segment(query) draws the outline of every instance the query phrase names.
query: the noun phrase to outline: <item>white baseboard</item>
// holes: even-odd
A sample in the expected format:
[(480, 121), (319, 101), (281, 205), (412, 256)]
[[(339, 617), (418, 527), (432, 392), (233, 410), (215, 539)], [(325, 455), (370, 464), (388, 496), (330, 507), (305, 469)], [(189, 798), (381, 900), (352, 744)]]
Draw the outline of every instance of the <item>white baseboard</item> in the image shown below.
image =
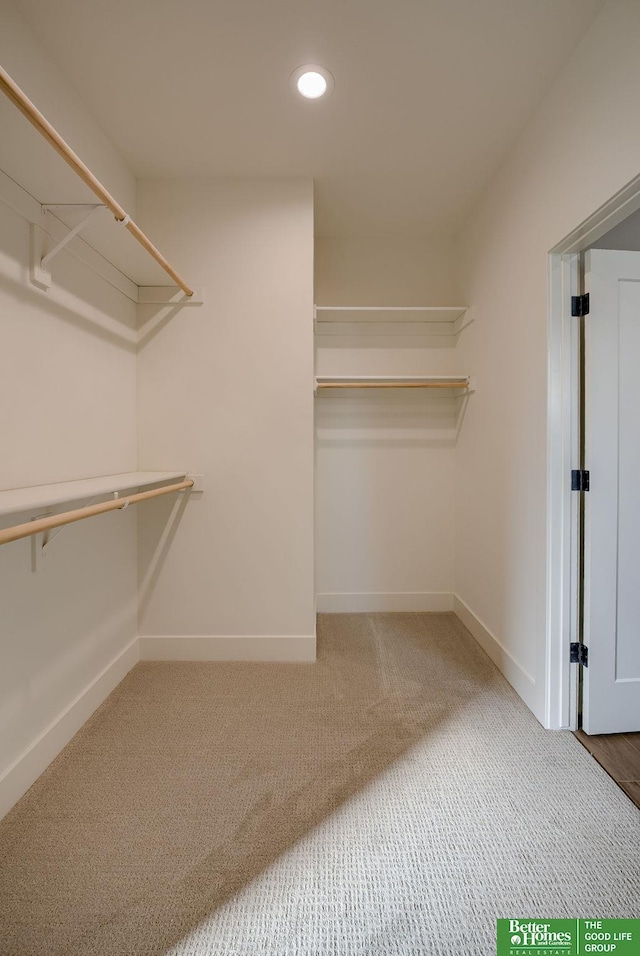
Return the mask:
[(143, 635), (139, 637), (140, 651), (140, 659), (144, 661), (191, 661), (314, 662), (316, 658), (316, 633), (308, 635), (248, 635), (228, 636), (224, 635), (184, 636), (155, 636)]
[(13, 764), (0, 776), (0, 819), (7, 813), (31, 786), (95, 711), (135, 665), (138, 661), (138, 639), (136, 638), (77, 696)]
[(535, 701), (536, 685), (535, 679), (522, 667), (492, 632), (488, 629), (462, 600), (454, 593), (453, 608), (454, 612), (524, 701), (535, 712), (534, 705)]
[(316, 607), (318, 613), (401, 612), (405, 611), (430, 612), (444, 612), (453, 610), (453, 594), (449, 592), (365, 592), (361, 593), (334, 592), (316, 594)]

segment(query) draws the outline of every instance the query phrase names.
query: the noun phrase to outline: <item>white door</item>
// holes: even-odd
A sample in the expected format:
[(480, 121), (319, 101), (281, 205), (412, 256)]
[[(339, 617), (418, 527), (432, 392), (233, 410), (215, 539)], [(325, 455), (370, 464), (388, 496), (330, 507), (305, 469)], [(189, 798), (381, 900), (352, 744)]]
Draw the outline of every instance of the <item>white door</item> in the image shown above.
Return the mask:
[(588, 666), (583, 669), (583, 729), (590, 734), (640, 731), (640, 253), (592, 249), (586, 256), (585, 286), (590, 295), (590, 313), (585, 320), (585, 466), (590, 473), (590, 490), (585, 495), (584, 641), (588, 648)]

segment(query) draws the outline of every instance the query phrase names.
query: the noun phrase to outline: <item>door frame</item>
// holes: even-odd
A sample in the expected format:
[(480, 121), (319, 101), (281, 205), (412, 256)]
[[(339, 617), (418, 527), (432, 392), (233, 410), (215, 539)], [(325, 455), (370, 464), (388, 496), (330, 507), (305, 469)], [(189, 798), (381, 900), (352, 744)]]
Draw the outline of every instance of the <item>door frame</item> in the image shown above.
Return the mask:
[(546, 587), (545, 726), (550, 729), (578, 729), (578, 667), (569, 664), (569, 643), (577, 639), (578, 623), (578, 495), (572, 494), (570, 488), (570, 471), (579, 467), (579, 323), (571, 314), (571, 296), (580, 293), (580, 255), (606, 233), (640, 208), (640, 174), (552, 248), (548, 255), (548, 331), (547, 422), (547, 566)]

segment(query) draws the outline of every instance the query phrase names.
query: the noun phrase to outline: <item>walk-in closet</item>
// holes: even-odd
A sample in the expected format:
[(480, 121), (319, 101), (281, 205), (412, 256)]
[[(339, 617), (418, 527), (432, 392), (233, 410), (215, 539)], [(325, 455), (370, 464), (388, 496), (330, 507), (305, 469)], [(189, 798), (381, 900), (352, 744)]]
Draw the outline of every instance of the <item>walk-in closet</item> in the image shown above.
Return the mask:
[(640, 458), (634, 414), (640, 253), (622, 245), (640, 214), (640, 130), (633, 118), (640, 82), (640, 7), (635, 0), (362, 0), (257, 4), (244, 0), (0, 0), (0, 956), (481, 956), (515, 947), (524, 920), (561, 921), (575, 951), (585, 952), (584, 920), (625, 920), (624, 932), (640, 939), (639, 778), (640, 679), (633, 627), (636, 604), (633, 477)]

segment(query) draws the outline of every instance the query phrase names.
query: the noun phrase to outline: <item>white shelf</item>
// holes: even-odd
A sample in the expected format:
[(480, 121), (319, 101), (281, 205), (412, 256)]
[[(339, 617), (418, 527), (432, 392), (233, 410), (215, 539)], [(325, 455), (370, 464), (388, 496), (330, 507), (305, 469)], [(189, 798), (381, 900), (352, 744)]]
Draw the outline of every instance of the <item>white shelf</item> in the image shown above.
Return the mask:
[(412, 337), (417, 345), (420, 338), (439, 339), (442, 347), (455, 346), (458, 336), (473, 320), (466, 317), (468, 306), (412, 306), (408, 307), (338, 306), (316, 306), (314, 313), (314, 328), (318, 344), (329, 345), (321, 340), (336, 337), (350, 337), (354, 346), (363, 336), (370, 340), (376, 337)]
[(429, 307), (425, 306), (399, 307), (347, 306), (315, 306), (316, 324), (333, 323), (388, 323), (409, 324), (442, 323), (452, 325), (464, 316), (469, 306), (447, 306)]
[(316, 376), (315, 381), (316, 390), (347, 388), (431, 388), (435, 389), (440, 388), (452, 391), (468, 391), (472, 390), (471, 378), (467, 375), (424, 375), (420, 376), (392, 375), (338, 375), (334, 376)]
[(21, 513), (37, 513), (48, 507), (83, 499), (89, 499), (136, 488), (139, 489), (183, 479), (186, 475), (186, 471), (172, 472), (160, 472), (153, 471), (123, 473), (65, 482), (0, 491), (0, 516)]

